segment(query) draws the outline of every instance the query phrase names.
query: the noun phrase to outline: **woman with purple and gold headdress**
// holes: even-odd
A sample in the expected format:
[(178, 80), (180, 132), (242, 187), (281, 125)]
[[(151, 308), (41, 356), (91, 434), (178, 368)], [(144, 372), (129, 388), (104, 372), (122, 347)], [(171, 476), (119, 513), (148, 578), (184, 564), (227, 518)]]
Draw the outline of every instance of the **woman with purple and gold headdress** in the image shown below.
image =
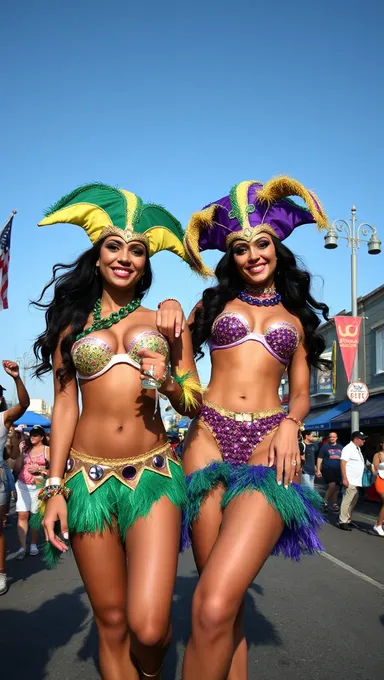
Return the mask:
[[(297, 267), (295, 256), (281, 243), (297, 227), (311, 222), (326, 228), (326, 217), (317, 198), (298, 182), (285, 176), (266, 182), (246, 181), (234, 186), (228, 195), (193, 215), (186, 231), (185, 246), (196, 270), (205, 275), (209, 274), (201, 259), (201, 250), (218, 249), (225, 253), (216, 268), (217, 285), (206, 290), (190, 318), (195, 356), (202, 356), (202, 345), (207, 344), (211, 352), (212, 372), (200, 415), (191, 426), (184, 448), (183, 463), (187, 478), (187, 497), (183, 527), (183, 545), (191, 539), (196, 563), (201, 576), (193, 598), (192, 617), (192, 635), (186, 650), (183, 676), (185, 680), (241, 680), (247, 678), (247, 648), (242, 626), (242, 603), (247, 589), (270, 554), (280, 554), (298, 561), (301, 554), (312, 553), (322, 548), (315, 532), (322, 522), (320, 497), (310, 489), (299, 485), (300, 456), (298, 446), (298, 433), (309, 410), (310, 366), (320, 366), (325, 343), (316, 330), (319, 325), (318, 310), (327, 318), (328, 308), (314, 299), (310, 291), (310, 275)], [(282, 409), (278, 394), (281, 378), (287, 368), (289, 376), (290, 400), (288, 414)], [(303, 198), (305, 207), (291, 200), (292, 194)]]
[[(162, 250), (169, 250), (188, 262), (183, 242), (184, 233), (178, 221), (160, 205), (146, 204), (135, 194), (103, 184), (90, 184), (77, 189), (61, 199), (50, 209), (40, 224), (70, 223), (83, 227), (93, 245), (71, 265), (56, 265), (50, 286), (54, 286), (53, 299), (46, 304), (38, 302), (36, 306), (46, 308), (46, 328), (34, 344), (38, 361), (37, 376), (53, 370), (55, 398), (52, 422), (49, 477), (40, 493), (40, 511), (35, 516), (42, 522), (46, 538), (45, 555), (51, 563), (67, 549), (69, 539), (93, 608), (98, 629), (100, 667), (103, 680), (138, 680), (147, 677), (160, 679), (162, 659), (171, 637), (170, 613), (180, 540), (181, 508), (185, 499), (185, 480), (179, 459), (168, 442), (158, 407), (158, 391), (166, 396), (181, 414), (193, 416), (199, 412), (201, 399), (189, 330), (180, 331), (173, 301), (162, 303), (158, 312), (145, 308), (141, 300), (150, 287), (152, 276), (149, 257)], [(82, 397), (82, 410), (79, 418), (78, 388)]]

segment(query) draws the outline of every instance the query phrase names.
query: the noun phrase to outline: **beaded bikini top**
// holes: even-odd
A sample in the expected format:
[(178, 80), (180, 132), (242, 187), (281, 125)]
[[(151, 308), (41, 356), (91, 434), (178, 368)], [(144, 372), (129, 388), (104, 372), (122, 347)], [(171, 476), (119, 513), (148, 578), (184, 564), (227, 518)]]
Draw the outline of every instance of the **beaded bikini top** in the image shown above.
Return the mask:
[(138, 354), (139, 350), (145, 349), (162, 354), (165, 358), (169, 356), (169, 346), (164, 337), (156, 331), (143, 331), (137, 335), (131, 340), (126, 348), (126, 353), (115, 354), (108, 343), (100, 337), (91, 335), (81, 338), (74, 343), (71, 352), (73, 362), (77, 371), (77, 377), (82, 380), (92, 380), (102, 375), (111, 369), (116, 364), (127, 364), (139, 370), (140, 368), (140, 358)]
[(215, 320), (212, 326), (210, 348), (211, 352), (215, 350), (234, 347), (248, 341), (252, 340), (261, 343), (271, 355), (287, 366), (291, 357), (297, 348), (299, 343), (300, 337), (298, 331), (294, 325), (285, 321), (275, 322), (262, 333), (256, 333), (251, 330), (249, 323), (246, 317), (239, 313), (233, 312), (222, 312)]

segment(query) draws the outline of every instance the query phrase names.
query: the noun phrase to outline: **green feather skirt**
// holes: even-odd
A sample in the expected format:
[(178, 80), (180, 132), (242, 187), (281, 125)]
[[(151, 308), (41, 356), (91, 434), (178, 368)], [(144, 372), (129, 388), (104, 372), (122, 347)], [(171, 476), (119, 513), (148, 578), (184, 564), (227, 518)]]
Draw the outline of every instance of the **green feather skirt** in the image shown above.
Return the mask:
[[(94, 491), (89, 493), (81, 471), (69, 480), (65, 485), (73, 491), (67, 503), (68, 513), (68, 529), (70, 534), (79, 533), (101, 533), (117, 523), (121, 540), (125, 541), (127, 531), (140, 516), (144, 518), (150, 513), (152, 506), (164, 496), (168, 497), (172, 504), (181, 509), (185, 501), (186, 491), (185, 477), (181, 467), (169, 459), (171, 478), (153, 472), (149, 470), (144, 470), (136, 489), (132, 490), (112, 476)], [(56, 565), (62, 553), (46, 541), (43, 552), (46, 563), (51, 568)], [(45, 504), (41, 504), (39, 512), (33, 515), (30, 524), (32, 528), (39, 529), (43, 520)]]

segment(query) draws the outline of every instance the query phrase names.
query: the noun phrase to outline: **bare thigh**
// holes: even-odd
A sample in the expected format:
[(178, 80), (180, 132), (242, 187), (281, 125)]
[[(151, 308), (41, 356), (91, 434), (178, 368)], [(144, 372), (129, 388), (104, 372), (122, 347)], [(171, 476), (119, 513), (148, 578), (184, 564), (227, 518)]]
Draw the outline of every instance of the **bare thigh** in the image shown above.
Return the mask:
[(139, 518), (127, 532), (126, 541), (128, 579), (127, 588), (127, 606), (129, 627), (143, 643), (149, 646), (159, 643), (168, 631), (172, 598), (176, 576), (180, 538), (181, 513), (165, 495), (153, 505), (148, 516), (144, 518)]
[(116, 619), (116, 623), (123, 623), (119, 620), (126, 617), (127, 595), (126, 555), (120, 541), (117, 526), (112, 529), (107, 529), (101, 534), (74, 534), (71, 538), (71, 544), (80, 573), (88, 594), (97, 621), (106, 621)]
[(201, 596), (210, 598), (213, 608), (215, 599), (221, 608), (224, 601), (230, 617), (235, 617), (248, 587), (254, 579), (273, 549), (283, 530), (283, 521), (280, 515), (266, 500), (261, 492), (255, 491), (251, 493), (242, 494), (230, 502), (223, 514), (223, 518), (219, 535), (204, 569), (198, 586)]

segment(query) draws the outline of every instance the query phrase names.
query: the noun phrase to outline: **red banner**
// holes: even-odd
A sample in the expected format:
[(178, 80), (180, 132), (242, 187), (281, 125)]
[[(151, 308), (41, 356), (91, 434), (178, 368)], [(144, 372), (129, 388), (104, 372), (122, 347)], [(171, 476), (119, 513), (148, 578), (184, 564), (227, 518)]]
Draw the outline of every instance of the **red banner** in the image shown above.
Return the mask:
[(361, 317), (339, 316), (334, 316), (338, 340), (347, 376), (348, 381), (350, 383), (360, 336)]

